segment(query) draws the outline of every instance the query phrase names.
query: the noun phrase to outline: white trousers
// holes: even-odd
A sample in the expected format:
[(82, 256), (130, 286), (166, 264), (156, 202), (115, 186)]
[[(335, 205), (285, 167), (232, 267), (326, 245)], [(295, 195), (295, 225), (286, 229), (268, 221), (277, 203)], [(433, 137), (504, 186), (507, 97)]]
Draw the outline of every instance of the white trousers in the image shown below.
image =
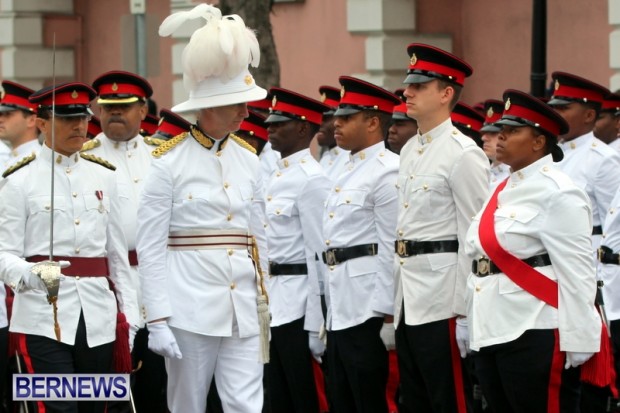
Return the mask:
[(232, 337), (216, 337), (197, 334), (171, 327), (182, 355), (182, 359), (165, 359), (168, 376), (167, 397), (170, 413), (205, 413), (208, 390), (214, 377), (223, 408), (225, 413), (261, 413), (263, 404), (263, 365), (259, 360), (259, 337), (239, 338), (235, 328)]

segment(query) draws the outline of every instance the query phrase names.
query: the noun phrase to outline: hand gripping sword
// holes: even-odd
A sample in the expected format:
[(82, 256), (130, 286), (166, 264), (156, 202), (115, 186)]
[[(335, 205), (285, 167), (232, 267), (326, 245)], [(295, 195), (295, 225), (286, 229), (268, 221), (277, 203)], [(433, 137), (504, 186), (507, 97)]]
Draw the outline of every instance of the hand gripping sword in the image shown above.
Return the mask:
[(55, 262), (53, 253), (54, 243), (54, 194), (55, 190), (54, 186), (55, 178), (54, 180), (55, 136), (55, 88), (56, 84), (55, 73), (55, 59), (56, 55), (55, 44), (55, 32), (53, 38), (52, 73), (52, 99), (51, 122), (52, 126), (51, 139), (51, 175), (50, 204), (51, 208), (50, 217), (50, 223), (49, 260), (38, 263), (33, 266), (31, 271), (36, 275), (40, 277), (46, 287), (48, 303), (52, 305), (53, 309), (54, 325), (54, 330), (57, 341), (61, 341), (61, 332), (57, 316), (57, 303), (61, 273), (61, 266), (59, 262)]

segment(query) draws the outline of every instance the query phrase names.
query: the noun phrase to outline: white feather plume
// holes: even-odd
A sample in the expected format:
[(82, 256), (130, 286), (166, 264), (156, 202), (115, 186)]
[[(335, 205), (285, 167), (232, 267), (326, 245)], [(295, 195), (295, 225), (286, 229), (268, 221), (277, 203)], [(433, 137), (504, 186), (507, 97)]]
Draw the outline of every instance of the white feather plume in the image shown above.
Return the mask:
[(260, 48), (254, 31), (246, 27), (242, 19), (237, 15), (222, 16), (220, 10), (213, 6), (205, 4), (201, 4), (189, 11), (175, 13), (165, 19), (160, 26), (159, 31), (160, 36), (167, 36), (171, 34), (189, 20), (202, 17), (206, 20), (206, 24), (194, 32), (182, 54), (182, 63), (185, 87), (191, 90), (201, 81), (209, 77), (216, 76), (225, 82), (235, 77), (250, 64), (256, 68), (260, 62)]

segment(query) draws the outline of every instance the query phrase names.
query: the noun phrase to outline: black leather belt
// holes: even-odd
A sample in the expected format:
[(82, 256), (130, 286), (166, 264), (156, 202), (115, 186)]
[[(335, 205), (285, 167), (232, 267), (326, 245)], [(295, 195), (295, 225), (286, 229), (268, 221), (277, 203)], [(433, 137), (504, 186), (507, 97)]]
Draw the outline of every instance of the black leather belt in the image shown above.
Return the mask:
[(620, 265), (620, 254), (614, 253), (610, 248), (605, 246), (601, 246), (598, 250), (598, 258), (599, 262), (607, 264), (611, 264)]
[(288, 275), (307, 275), (308, 271), (307, 264), (303, 263), (297, 264), (280, 264), (269, 261), (269, 276)]
[(344, 262), (348, 260), (365, 256), (372, 256), (377, 254), (378, 248), (378, 244), (366, 244), (342, 248), (332, 248), (322, 253), (323, 262), (328, 265), (336, 265)]
[(421, 241), (399, 240), (395, 240), (395, 252), (401, 257), (406, 257), (423, 254), (442, 253), (457, 253), (459, 245), (457, 240), (437, 241)]
[(603, 235), (602, 226), (598, 225), (599, 226), (593, 226), (592, 231), (592, 235)]
[[(488, 258), (484, 257), (477, 260), (472, 260), (472, 273), (479, 277), (486, 277), (486, 276), (500, 273), (504, 272), (495, 264)], [(526, 264), (532, 267), (539, 267), (551, 265), (551, 261), (548, 254), (542, 254), (521, 260)]]

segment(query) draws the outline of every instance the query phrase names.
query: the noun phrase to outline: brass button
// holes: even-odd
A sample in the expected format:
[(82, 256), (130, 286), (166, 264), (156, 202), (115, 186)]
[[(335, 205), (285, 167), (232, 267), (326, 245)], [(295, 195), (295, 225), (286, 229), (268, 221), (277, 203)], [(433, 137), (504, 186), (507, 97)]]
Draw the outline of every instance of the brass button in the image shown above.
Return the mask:
[(77, 197), (77, 193), (75, 192), (73, 192), (72, 195), (75, 199)]
[(404, 260), (402, 259), (399, 260), (401, 266), (402, 265), (404, 264)]
[(139, 178), (135, 178), (133, 179), (134, 183), (138, 183), (139, 182)]
[(516, 217), (516, 213), (514, 212), (513, 211), (510, 215), (510, 218), (515, 218)]
[(345, 201), (348, 205), (351, 201), (350, 199), (346, 199)]
[(80, 278), (81, 277), (78, 276), (74, 277), (76, 280), (79, 280)]
[(191, 193), (189, 195), (188, 193), (188, 198), (189, 200), (193, 199), (193, 197)]
[(404, 208), (408, 208), (409, 205), (406, 201), (404, 204)]
[(543, 166), (543, 171), (547, 172), (549, 169), (546, 165), (544, 168)]
[(399, 236), (403, 236), (404, 232), (402, 230), (398, 230), (398, 234)]
[(280, 209), (276, 209), (275, 213), (277, 214), (275, 215), (279, 215), (281, 212), (281, 210)]
[(414, 176), (413, 174), (409, 176), (410, 179), (414, 179), (415, 178), (415, 174)]
[(570, 143), (570, 148), (573, 149), (577, 148), (576, 147), (576, 144), (573, 142)]
[(429, 185), (425, 184), (424, 183), (423, 188), (425, 191), (428, 190), (428, 186)]
[(330, 244), (330, 240), (329, 239), (325, 241), (325, 244), (329, 246)]
[(128, 158), (131, 158), (132, 156), (131, 152), (128, 152), (127, 154)]
[(418, 151), (419, 154), (422, 154), (423, 153), (423, 149), (421, 148), (419, 148)]
[(333, 266), (331, 266), (329, 267), (330, 271), (333, 271), (335, 267)]
[(476, 292), (480, 292), (481, 290), (482, 289), (478, 286), (476, 286), (475, 289)]
[(45, 205), (45, 210), (50, 210), (51, 208), (51, 206), (49, 205)]
[(228, 249), (227, 252), (229, 256), (233, 255), (233, 251), (235, 250), (232, 249)]
[(231, 221), (232, 219), (232, 214), (228, 214), (227, 217), (227, 221)]
[(66, 168), (66, 173), (69, 174), (71, 173), (71, 168)]
[(514, 184), (513, 182), (511, 185), (511, 188), (515, 188), (516, 186), (515, 182)]
[(76, 247), (74, 251), (75, 251), (75, 253), (79, 254), (80, 252), (80, 248), (78, 247)]
[(338, 192), (336, 193), (340, 192), (340, 187), (335, 187), (334, 191), (335, 189), (335, 192)]
[(277, 171), (276, 174), (277, 177), (280, 177), (282, 175), (280, 171)]
[(271, 201), (272, 200), (272, 196), (270, 195), (267, 196), (267, 201)]
[(75, 225), (79, 225), (80, 224), (80, 220), (79, 219), (75, 219), (74, 221)]
[(334, 213), (332, 212), (329, 213), (329, 218), (333, 218), (334, 217)]
[(288, 167), (289, 165), (289, 161), (285, 159), (283, 162), (284, 167)]
[(227, 189), (228, 189), (229, 185), (228, 182), (224, 182), (224, 188)]
[(233, 290), (237, 287), (236, 286), (235, 282), (232, 282), (230, 285), (230, 289)]
[(219, 157), (221, 157), (222, 153), (223, 152), (219, 151), (217, 153), (216, 151), (216, 156)]

